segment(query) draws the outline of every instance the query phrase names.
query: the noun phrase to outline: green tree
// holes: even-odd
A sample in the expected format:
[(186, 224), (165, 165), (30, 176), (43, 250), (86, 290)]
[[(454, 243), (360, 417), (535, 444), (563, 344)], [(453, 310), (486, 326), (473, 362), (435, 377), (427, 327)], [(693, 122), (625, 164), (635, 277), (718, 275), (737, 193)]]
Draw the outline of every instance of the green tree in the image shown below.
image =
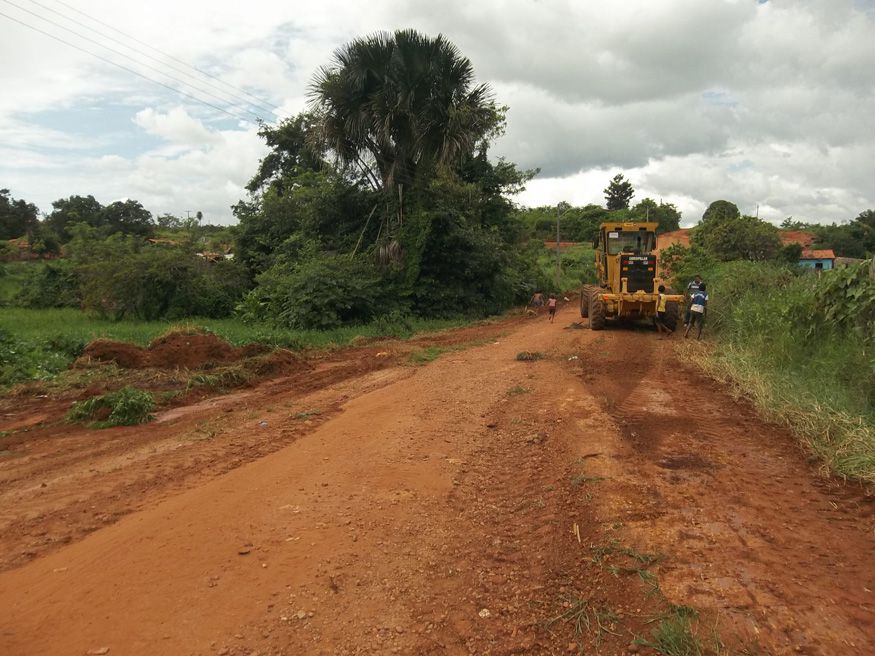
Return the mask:
[(739, 209), (735, 204), (725, 200), (718, 200), (711, 203), (702, 215), (702, 224), (707, 224), (712, 223), (716, 225), (726, 219), (733, 219), (741, 216)]
[(38, 225), (38, 210), (36, 206), (23, 200), (13, 198), (8, 189), (0, 189), (0, 239), (6, 240), (27, 237), (32, 241), (34, 231)]
[(500, 118), (487, 85), (474, 85), (474, 72), (470, 61), (442, 36), (430, 37), (413, 30), (399, 30), (391, 33), (383, 32), (356, 39), (336, 51), (333, 62), (319, 71), (312, 84), (312, 95), (324, 144), (346, 165), (358, 166), (376, 188), (393, 190), (401, 184), (409, 188), (423, 168), (427, 171), (438, 165), (458, 164), (499, 124)]
[(623, 174), (619, 173), (613, 177), (608, 186), (603, 190), (606, 200), (606, 208), (610, 211), (628, 209), (630, 200), (634, 195), (634, 190), (631, 183), (625, 179)]
[(647, 220), (658, 223), (657, 232), (662, 233), (674, 231), (680, 229), (680, 224), (681, 214), (673, 204), (660, 202), (658, 205), (652, 198), (645, 198), (637, 204), (631, 210), (632, 216), (637, 220), (642, 221)]
[(44, 223), (51, 228), (60, 240), (65, 244), (71, 237), (70, 227), (76, 223), (83, 223), (96, 228), (103, 226), (105, 222), (104, 208), (92, 195), (84, 196), (73, 195), (67, 198), (58, 199), (52, 202), (53, 210), (46, 218)]
[(792, 231), (806, 230), (810, 229), (813, 225), (800, 221), (796, 220), (791, 216), (784, 219), (779, 226), (783, 230), (794, 230)]
[[(301, 244), (312, 244), (315, 251), (348, 252), (354, 249), (359, 239), (371, 243), (376, 237), (379, 226), (377, 221), (367, 221), (368, 214), (374, 207), (374, 200), (360, 184), (352, 182), (330, 169), (321, 172), (309, 171), (286, 177), (249, 201), (241, 201), (232, 208), (238, 221), (235, 256), (253, 276), (270, 268), (281, 254), (294, 261), (305, 252), (298, 249)], [(307, 249), (306, 254), (311, 255), (314, 249)]]
[[(192, 316), (219, 318), (229, 316), (247, 289), (246, 273), (240, 265), (229, 261), (210, 262), (182, 249), (148, 245), (133, 253), (121, 255), (117, 252), (107, 257), (84, 262), (77, 267), (83, 308), (112, 319), (134, 319), (145, 320), (174, 319)], [(107, 241), (115, 241), (115, 236), (111, 236)]]
[(859, 235), (867, 252), (872, 253), (875, 249), (875, 210), (869, 209), (860, 213), (852, 222), (852, 226)]
[(709, 224), (704, 221), (693, 233), (692, 242), (702, 247), (719, 260), (766, 260), (775, 259), (782, 247), (776, 226), (751, 216), (726, 217), (722, 216), (718, 219), (712, 216)]
[(156, 223), (159, 228), (163, 230), (180, 230), (183, 226), (183, 220), (179, 217), (168, 213), (164, 213), (156, 218)]
[(791, 264), (798, 264), (802, 254), (803, 249), (800, 243), (791, 243), (783, 246), (778, 253), (778, 259)]
[(109, 234), (117, 232), (128, 235), (135, 235), (141, 237), (148, 237), (153, 234), (155, 225), (151, 213), (142, 206), (138, 201), (129, 199), (124, 201), (115, 201), (103, 209), (103, 223)]
[(318, 138), (318, 116), (305, 112), (284, 120), (275, 127), (262, 122), (258, 132), (271, 150), (260, 162), (256, 173), (245, 187), (252, 193), (271, 185), (278, 194), (282, 195), (285, 190), (284, 185), (298, 175), (308, 171), (319, 171), (326, 166), (323, 149)]

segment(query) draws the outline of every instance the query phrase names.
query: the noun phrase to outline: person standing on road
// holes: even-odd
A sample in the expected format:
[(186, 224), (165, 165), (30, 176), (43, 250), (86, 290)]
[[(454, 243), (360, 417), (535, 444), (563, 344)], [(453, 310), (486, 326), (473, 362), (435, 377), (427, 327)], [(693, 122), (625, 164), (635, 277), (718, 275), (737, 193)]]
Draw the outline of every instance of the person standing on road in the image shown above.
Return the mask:
[(688, 284), (685, 293), (685, 302), (686, 306), (684, 324), (686, 328), (690, 325), (691, 315), (690, 306), (693, 293), (699, 290), (701, 285), (703, 285), (701, 274), (696, 274), (693, 281)]
[(668, 336), (672, 335), (674, 331), (667, 325), (666, 318), (667, 306), (666, 289), (664, 285), (659, 285), (658, 290), (657, 313), (655, 319), (655, 325), (660, 335), (660, 339), (662, 339), (661, 335), (664, 333)]
[(533, 295), (529, 303), (529, 307), (530, 306), (537, 309), (544, 305), (544, 294), (540, 291), (536, 291)]
[(687, 337), (693, 325), (697, 325), (697, 339), (701, 339), (701, 335), (704, 321), (707, 304), (709, 297), (706, 291), (706, 286), (703, 281), (697, 290), (692, 294), (689, 305), (690, 317), (690, 321), (687, 325), (685, 330), (684, 337)]
[(557, 300), (555, 295), (551, 294), (547, 302), (547, 306), (549, 315), (549, 322), (553, 323), (555, 316), (557, 305)]

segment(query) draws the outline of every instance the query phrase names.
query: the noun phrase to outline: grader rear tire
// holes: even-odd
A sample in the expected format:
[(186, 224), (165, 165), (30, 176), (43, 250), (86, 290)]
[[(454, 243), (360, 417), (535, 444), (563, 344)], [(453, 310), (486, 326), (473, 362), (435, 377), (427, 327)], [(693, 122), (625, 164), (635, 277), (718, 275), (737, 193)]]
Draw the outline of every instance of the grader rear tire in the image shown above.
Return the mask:
[(590, 328), (594, 331), (604, 329), (606, 321), (606, 310), (604, 301), (597, 291), (590, 294), (589, 316)]
[(589, 310), (590, 298), (592, 291), (590, 286), (586, 285), (581, 289), (580, 296), (580, 314), (582, 318), (587, 318), (589, 315)]

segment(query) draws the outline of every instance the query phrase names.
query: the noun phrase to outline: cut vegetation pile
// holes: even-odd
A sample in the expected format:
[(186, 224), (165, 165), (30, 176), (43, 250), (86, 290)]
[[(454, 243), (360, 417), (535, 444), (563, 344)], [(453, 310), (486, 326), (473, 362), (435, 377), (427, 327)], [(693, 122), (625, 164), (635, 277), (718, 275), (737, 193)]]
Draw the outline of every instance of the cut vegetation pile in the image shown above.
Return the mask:
[(263, 353), (268, 349), (261, 345), (253, 344), (238, 348), (213, 334), (193, 331), (172, 331), (152, 341), (146, 348), (123, 342), (104, 339), (98, 339), (87, 345), (77, 363), (81, 365), (93, 362), (112, 362), (120, 367), (130, 369), (148, 368), (171, 369), (179, 368), (196, 369), (225, 364)]

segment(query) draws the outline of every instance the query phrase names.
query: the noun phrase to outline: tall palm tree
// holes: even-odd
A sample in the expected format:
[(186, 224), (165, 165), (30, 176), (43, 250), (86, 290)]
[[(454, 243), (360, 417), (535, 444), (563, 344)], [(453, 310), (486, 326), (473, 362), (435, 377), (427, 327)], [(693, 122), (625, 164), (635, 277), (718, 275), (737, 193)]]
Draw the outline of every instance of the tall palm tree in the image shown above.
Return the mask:
[(312, 108), (321, 116), (321, 138), (343, 163), (360, 166), (376, 188), (391, 191), (415, 183), (420, 172), (438, 165), (452, 164), (471, 152), (496, 124), (497, 115), (490, 88), (485, 84), (475, 85), (472, 65), (453, 44), (440, 35), (432, 38), (410, 29), (392, 32), (381, 32), (354, 40), (336, 51), (332, 63), (318, 71), (311, 85)]

